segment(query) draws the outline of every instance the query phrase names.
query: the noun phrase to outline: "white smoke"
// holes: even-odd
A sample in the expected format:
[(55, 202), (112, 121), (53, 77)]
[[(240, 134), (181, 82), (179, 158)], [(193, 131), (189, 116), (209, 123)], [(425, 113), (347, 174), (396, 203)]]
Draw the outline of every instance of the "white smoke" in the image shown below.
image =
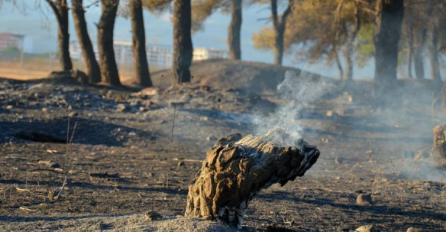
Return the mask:
[(286, 103), (278, 108), (272, 114), (265, 116), (256, 116), (253, 123), (257, 125), (257, 134), (265, 134), (272, 130), (277, 130), (277, 132), (268, 134), (270, 141), (280, 146), (295, 146), (296, 144), (303, 136), (304, 129), (300, 121), (304, 113), (303, 110), (305, 105), (314, 102), (318, 100), (331, 89), (334, 87), (334, 83), (322, 78), (311, 78), (309, 74), (302, 73), (299, 75), (292, 71), (288, 70), (285, 74), (283, 82), (279, 84), (277, 89), (280, 98), (286, 101)]

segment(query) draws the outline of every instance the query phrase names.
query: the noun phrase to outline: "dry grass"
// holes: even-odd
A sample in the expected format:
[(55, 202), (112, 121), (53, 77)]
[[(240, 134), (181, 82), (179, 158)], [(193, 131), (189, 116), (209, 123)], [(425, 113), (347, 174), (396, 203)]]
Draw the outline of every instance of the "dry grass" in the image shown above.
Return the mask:
[[(39, 79), (47, 77), (50, 72), (56, 70), (60, 70), (60, 66), (57, 59), (53, 59), (52, 66), (48, 58), (38, 57), (25, 57), (24, 62), (22, 68), (19, 57), (9, 61), (0, 60), (0, 77), (2, 77), (19, 80), (28, 80)], [(120, 78), (122, 82), (128, 82), (132, 80), (134, 76), (133, 66), (128, 64), (124, 64), (122, 65), (118, 65), (119, 70)], [(85, 65), (81, 65), (75, 60), (73, 60), (73, 68), (81, 70), (85, 72)], [(161, 68), (154, 67), (150, 67), (151, 72), (159, 71)]]

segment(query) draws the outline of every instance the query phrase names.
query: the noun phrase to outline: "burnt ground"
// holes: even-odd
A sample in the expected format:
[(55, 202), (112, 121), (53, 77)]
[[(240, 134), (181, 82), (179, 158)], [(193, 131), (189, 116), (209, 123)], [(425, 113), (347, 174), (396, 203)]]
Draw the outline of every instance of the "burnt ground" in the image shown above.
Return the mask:
[[(115, 89), (104, 87), (82, 86), (61, 81), (43, 81), (23, 82), (1, 79), (0, 87), (0, 230), (58, 229), (67, 230), (123, 230), (116, 218), (104, 224), (98, 219), (94, 227), (81, 227), (85, 221), (106, 216), (138, 215), (147, 211), (154, 210), (165, 216), (182, 215), (185, 209), (188, 183), (200, 167), (206, 152), (218, 138), (236, 132), (246, 135), (255, 131), (254, 117), (259, 114), (268, 115), (284, 103), (275, 96), (241, 92), (231, 86), (219, 88), (202, 85), (187, 86), (181, 89), (164, 89), (154, 96), (139, 95), (128, 89)], [(446, 227), (445, 172), (429, 154), (432, 138), (432, 126), (444, 122), (445, 114), (435, 111), (432, 117), (432, 96), (425, 84), (408, 82), (409, 90), (403, 101), (392, 107), (375, 107), (370, 98), (370, 83), (359, 82), (311, 103), (304, 103), (300, 122), (302, 126), (304, 139), (321, 149), (321, 157), (311, 170), (303, 177), (282, 187), (275, 185), (259, 194), (250, 206), (243, 230), (260, 231), (273, 227), (298, 231), (334, 231), (338, 229), (353, 230), (359, 226), (372, 224), (382, 231), (405, 231), (410, 227), (419, 228), (423, 231), (444, 231)], [(60, 199), (54, 202), (48, 199), (50, 192), (61, 186), (67, 173), (69, 182)], [(372, 194), (373, 206), (358, 206), (355, 199), (360, 193)], [(168, 106), (171, 100), (182, 102), (176, 107)], [(416, 104), (410, 96), (416, 97)]]

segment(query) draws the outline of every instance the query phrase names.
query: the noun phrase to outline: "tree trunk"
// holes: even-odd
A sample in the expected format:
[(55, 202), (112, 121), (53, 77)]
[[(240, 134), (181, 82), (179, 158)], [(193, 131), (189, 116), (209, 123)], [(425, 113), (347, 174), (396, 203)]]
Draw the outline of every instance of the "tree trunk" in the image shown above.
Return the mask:
[(241, 58), (241, 38), (242, 14), (242, 0), (231, 0), (231, 21), (228, 30), (228, 40), (229, 54), (231, 59), (236, 60), (240, 60)]
[(431, 67), (431, 71), (432, 79), (436, 81), (441, 81), (440, 70), (439, 60), (438, 41), (438, 28), (434, 25), (432, 29), (432, 34), (431, 43), (429, 47), (429, 54)]
[(414, 50), (414, 44), (413, 33), (413, 29), (410, 29), (409, 47), (408, 61), (407, 68), (407, 74), (409, 78), (413, 78), (412, 71), (413, 56)]
[(441, 92), (442, 100), (442, 109), (445, 110), (446, 110), (446, 81), (445, 79), (444, 84)]
[(339, 79), (341, 79), (341, 81), (344, 77), (344, 71), (342, 65), (340, 61), (339, 55), (337, 51), (338, 50), (333, 51), (335, 52), (335, 60), (339, 73)]
[(275, 55), (274, 62), (274, 64), (281, 65), (282, 65), (284, 52), (284, 35), (286, 27), (286, 23), (287, 19), (291, 12), (294, 2), (293, 0), (289, 0), (287, 8), (284, 12), (280, 18), (279, 19), (278, 13), (277, 0), (271, 0), (271, 9), (272, 13), (271, 16), (274, 28), (275, 34), (275, 46), (273, 50)]
[(355, 43), (357, 35), (361, 27), (361, 12), (359, 7), (359, 3), (356, 1), (354, 1), (355, 7), (355, 15), (354, 28), (351, 34), (349, 35), (347, 45), (345, 57), (346, 61), (347, 68), (346, 71), (345, 80), (352, 80), (353, 78), (353, 74), (354, 64), (353, 57), (355, 49), (356, 43)]
[[(354, 65), (352, 52), (351, 52), (350, 48), (347, 48), (344, 55), (346, 66), (346, 72), (344, 77), (342, 78), (347, 81), (351, 81), (353, 78), (353, 71)], [(350, 47), (350, 45), (346, 45), (349, 47)]]
[(119, 74), (115, 58), (114, 50), (113, 46), (114, 30), (114, 26), (118, 7), (119, 3), (119, 0), (101, 0), (101, 5), (102, 13), (98, 25), (98, 44), (100, 64), (101, 77), (101, 81), (115, 86), (120, 86), (121, 84), (119, 77)]
[(99, 65), (96, 58), (92, 43), (89, 36), (86, 22), (85, 17), (85, 11), (83, 7), (83, 0), (72, 0), (72, 15), (77, 36), (79, 44), (81, 48), (82, 52), (83, 60), (85, 63), (87, 71), (87, 75), (90, 83), (96, 83), (101, 81), (101, 77)]
[(151, 87), (152, 85), (147, 58), (145, 39), (145, 31), (143, 15), (142, 0), (130, 0), (130, 14), (132, 25), (133, 47), (133, 59), (136, 81), (140, 85), (146, 87)]
[(191, 36), (191, 0), (174, 0), (174, 15), (173, 19), (174, 23), (174, 57), (173, 68), (174, 76), (173, 85), (179, 85), (183, 83), (187, 83), (191, 81), (190, 67), (192, 63), (193, 55), (193, 46)]
[(376, 23), (375, 52), (375, 73), (374, 90), (375, 96), (382, 96), (391, 92), (396, 86), (397, 82), (398, 48), (401, 32), (401, 26), (404, 15), (404, 0), (394, 0), (390, 1), (384, 0), (380, 0), (377, 5), (379, 14), (376, 18)]
[(283, 61), (284, 45), (284, 32), (285, 28), (280, 25), (274, 28), (275, 32), (275, 44), (274, 55), (275, 53), (274, 60), (274, 64), (281, 65), (282, 65)]
[(72, 70), (72, 63), (69, 50), (69, 26), (68, 7), (67, 0), (58, 0), (54, 1), (50, 0), (46, 0), (48, 4), (49, 4), (55, 15), (58, 23), (58, 48), (59, 60), (63, 71), (68, 71)]
[(415, 50), (415, 74), (418, 80), (419, 79), (423, 79), (425, 78), (424, 63), (424, 59), (423, 54), (426, 37), (426, 29), (422, 29), (421, 33), (420, 33), (416, 49)]
[(294, 145), (286, 147), (280, 147), (273, 145), (267, 135), (260, 137), (247, 136), (242, 138), (240, 134), (234, 134), (219, 140), (208, 152), (201, 169), (189, 186), (185, 216), (202, 218), (221, 221), (232, 226), (242, 229), (242, 222), (249, 203), (258, 192), (269, 187), (274, 183), (278, 183), (282, 186), (298, 177), (302, 177), (309, 168), (316, 162), (320, 154), (318, 149), (303, 142), (297, 147), (289, 147)]

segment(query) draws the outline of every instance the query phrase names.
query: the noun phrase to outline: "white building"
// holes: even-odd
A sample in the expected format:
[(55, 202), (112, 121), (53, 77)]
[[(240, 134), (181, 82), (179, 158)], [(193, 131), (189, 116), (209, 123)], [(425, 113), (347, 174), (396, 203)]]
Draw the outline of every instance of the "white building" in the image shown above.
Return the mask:
[(173, 59), (173, 48), (170, 46), (157, 45), (153, 44), (148, 44), (146, 48), (147, 52), (147, 58), (150, 66), (162, 68), (168, 68), (172, 67)]
[(2, 51), (9, 48), (17, 48), (17, 49), (26, 53), (32, 53), (33, 51), (33, 47), (32, 38), (28, 36), (24, 35), (15, 34), (9, 33), (0, 33), (0, 51)]
[(212, 48), (195, 48), (193, 54), (193, 60), (196, 61), (211, 59), (225, 59), (229, 58), (229, 54), (227, 51), (223, 50), (216, 49)]

